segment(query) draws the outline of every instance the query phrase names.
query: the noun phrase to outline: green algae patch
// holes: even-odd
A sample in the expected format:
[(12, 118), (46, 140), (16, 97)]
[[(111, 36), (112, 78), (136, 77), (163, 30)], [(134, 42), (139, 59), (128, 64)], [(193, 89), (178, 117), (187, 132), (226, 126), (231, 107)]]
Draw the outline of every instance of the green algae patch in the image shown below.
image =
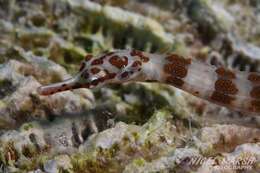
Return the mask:
[(78, 47), (72, 43), (68, 42), (64, 40), (60, 40), (59, 42), (55, 44), (51, 47), (50, 52), (49, 59), (50, 59), (60, 64), (66, 68), (70, 73), (74, 73), (78, 71), (78, 68), (81, 61), (85, 59), (84, 58), (86, 55), (86, 51), (83, 49), (79, 47)]
[(23, 124), (21, 128), (23, 130), (27, 131), (33, 128), (34, 128), (34, 124), (32, 123), (25, 123), (27, 124)]
[[(72, 161), (71, 161), (73, 168), (71, 169), (75, 172), (79, 172), (90, 173), (94, 172), (98, 173), (109, 172), (115, 172), (119, 170), (122, 170), (122, 168), (120, 168), (120, 165), (118, 165), (117, 161), (113, 160), (113, 159), (100, 156), (101, 157), (96, 158), (92, 158), (85, 155), (78, 155), (72, 157)], [(109, 151), (108, 152), (109, 154)]]
[(37, 157), (35, 157), (32, 159), (24, 159), (19, 166), (21, 171), (26, 172), (36, 170), (42, 167), (43, 167), (44, 163), (50, 158), (50, 156), (44, 155), (37, 155)]
[(138, 166), (140, 167), (144, 166), (146, 162), (143, 158), (141, 158), (133, 160), (133, 163)]
[[(116, 92), (113, 93), (119, 97), (122, 103), (129, 105), (129, 109), (127, 109), (127, 114), (128, 116), (122, 121), (131, 122), (135, 122), (138, 124), (144, 124), (151, 116), (156, 110), (159, 110), (165, 108), (170, 107), (171, 103), (169, 99), (163, 94), (169, 95), (173, 95), (169, 97), (175, 98), (174, 97), (174, 92), (169, 92), (164, 88), (157, 84), (149, 84), (135, 83), (131, 83), (133, 84), (128, 84), (121, 87), (116, 86), (116, 88), (113, 88)], [(149, 109), (146, 108), (149, 107)]]
[(131, 39), (132, 37), (134, 41), (132, 46), (139, 49), (144, 50), (145, 46), (150, 41), (151, 45), (148, 51), (171, 50), (173, 42), (173, 37), (165, 32), (163, 28), (160, 24), (153, 20), (147, 17), (120, 9), (121, 8), (114, 7), (107, 5), (102, 6), (96, 3), (88, 1), (69, 1), (70, 4), (74, 11), (81, 15), (85, 14), (85, 22), (81, 28), (86, 31), (92, 30), (94, 33), (100, 29), (98, 28), (102, 28), (104, 35), (109, 35), (113, 36), (113, 42), (115, 48), (123, 48), (126, 43), (125, 35), (128, 34)]
[[(122, 123), (118, 124), (114, 129), (110, 129), (99, 134), (95, 137), (89, 139), (94, 141), (92, 141), (91, 150), (87, 150), (83, 153), (74, 155), (72, 158), (73, 171), (79, 171), (91, 172), (95, 171), (100, 172), (104, 171), (107, 172), (121, 171), (124, 169), (124, 165), (131, 163), (133, 163), (139, 166), (143, 166), (147, 162), (149, 162), (159, 157), (169, 151), (171, 151), (175, 148), (174, 139), (175, 137), (174, 132), (170, 125), (171, 116), (167, 110), (162, 110), (155, 113), (150, 120), (141, 127), (137, 127), (129, 125)], [(102, 138), (110, 138), (108, 135), (114, 132), (113, 131), (117, 132), (119, 136), (117, 138), (115, 137), (106, 141)], [(89, 146), (91, 144), (87, 142)]]
[(15, 88), (10, 80), (0, 80), (0, 99), (1, 99), (10, 94), (16, 90), (16, 86)]
[[(202, 123), (208, 127), (211, 123), (205, 115), (211, 114), (219, 121), (227, 123), (223, 117), (228, 117), (232, 120), (236, 120), (236, 114), (210, 104), (197, 100), (193, 100), (191, 95), (185, 94), (172, 87), (158, 84), (136, 83), (111, 86), (105, 86), (94, 91), (95, 100), (90, 90), (84, 89), (75, 90), (49, 96), (40, 96), (33, 92), (41, 84), (48, 84), (67, 79), (78, 70), (79, 64), (87, 53), (98, 55), (106, 50), (133, 48), (144, 51), (166, 53), (173, 50), (188, 57), (193, 56), (205, 60), (212, 56), (216, 57), (230, 66), (238, 64), (243, 69), (257, 71), (258, 63), (258, 22), (255, 18), (258, 13), (255, 2), (245, 3), (227, 1), (215, 2), (208, 0), (194, 0), (173, 2), (172, 0), (130, 1), (111, 0), (99, 3), (85, 0), (50, 0), (43, 3), (39, 1), (7, 1), (0, 5), (0, 63), (7, 63), (0, 66), (3, 71), (3, 80), (0, 80), (0, 143), (0, 173), (3, 166), (9, 172), (21, 172), (27, 173), (31, 171), (72, 173), (77, 172), (85, 173), (102, 172), (167, 172), (183, 170), (182, 165), (176, 165), (176, 159), (196, 155), (195, 151), (186, 152), (195, 147), (204, 156), (213, 156), (217, 153), (230, 155), (245, 151), (260, 151), (256, 146), (250, 145), (259, 141), (259, 132), (251, 129), (243, 130), (244, 125), (251, 122), (257, 123), (258, 118), (238, 117), (241, 126), (229, 128), (222, 126), (218, 128), (204, 129), (207, 133), (201, 135), (193, 133), (198, 131), (203, 127)], [(232, 25), (232, 31), (243, 38), (239, 39), (229, 32)], [(201, 106), (201, 110), (198, 117), (193, 110)], [(114, 7), (110, 5), (125, 5), (121, 7)], [(27, 122), (33, 120), (43, 123)], [(199, 117), (205, 120), (198, 121)], [(154, 15), (157, 21), (152, 19)], [(249, 69), (247, 64), (251, 64)]]
[(18, 167), (21, 172), (26, 172), (30, 171), (35, 170), (40, 167), (42, 167), (46, 160), (48, 160), (51, 156), (46, 155), (47, 149), (47, 147), (45, 151), (39, 152), (35, 145), (24, 145), (21, 149), (21, 153), (16, 149), (13, 141), (9, 141), (9, 142), (5, 144), (4, 148), (0, 148), (3, 150), (1, 150), (0, 163), (2, 162), (6, 166)]
[(20, 43), (23, 48), (32, 50), (38, 47), (47, 47), (50, 42), (51, 38), (54, 36), (54, 32), (45, 28), (33, 28), (29, 29), (21, 28), (17, 28), (16, 30), (16, 34)]

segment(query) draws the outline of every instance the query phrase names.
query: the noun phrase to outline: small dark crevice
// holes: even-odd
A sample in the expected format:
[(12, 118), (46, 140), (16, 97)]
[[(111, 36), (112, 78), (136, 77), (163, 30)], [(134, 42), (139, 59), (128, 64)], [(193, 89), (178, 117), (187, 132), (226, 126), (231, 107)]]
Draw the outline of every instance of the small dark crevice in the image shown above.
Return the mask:
[(82, 142), (80, 139), (78, 129), (74, 121), (72, 124), (71, 130), (72, 130), (73, 137), (72, 135), (72, 140), (74, 147), (79, 147), (79, 146)]
[(37, 142), (36, 135), (33, 133), (32, 132), (29, 136), (30, 141), (32, 142), (37, 150), (38, 151), (40, 151), (41, 150), (39, 144)]
[(2, 80), (4, 81), (0, 81), (0, 99), (2, 99), (6, 96), (12, 93), (16, 90), (16, 87), (14, 87), (11, 81), (7, 80)]
[(93, 132), (89, 127), (88, 125), (82, 132), (81, 135), (83, 139), (83, 141), (86, 141), (91, 134), (93, 134)]

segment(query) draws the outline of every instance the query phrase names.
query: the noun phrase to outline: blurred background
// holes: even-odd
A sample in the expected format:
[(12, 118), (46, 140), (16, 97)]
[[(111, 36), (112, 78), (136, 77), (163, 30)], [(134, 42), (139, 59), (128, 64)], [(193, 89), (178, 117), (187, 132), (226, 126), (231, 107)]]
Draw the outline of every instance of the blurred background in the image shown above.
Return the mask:
[[(260, 0), (254, 0), (148, 0), (0, 0), (0, 172), (63, 173), (126, 172), (201, 172), (236, 172), (240, 167), (242, 172), (260, 172), (260, 119), (258, 115), (249, 115), (245, 113), (235, 112), (194, 97), (171, 86), (155, 83), (131, 83), (106, 86), (92, 90), (84, 89), (63, 92), (50, 96), (39, 96), (36, 91), (39, 86), (68, 79), (78, 71), (80, 63), (88, 53), (97, 55), (103, 52), (118, 49), (136, 49), (152, 53), (164, 54), (174, 52), (216, 66), (224, 66), (236, 70), (260, 72)], [(224, 164), (220, 161), (227, 158), (244, 159), (253, 159), (253, 162), (239, 163), (232, 169), (216, 169)], [(209, 158), (214, 157), (214, 164), (203, 163), (195, 164), (191, 162), (192, 158)], [(243, 164), (249, 165), (251, 169), (241, 168)]]

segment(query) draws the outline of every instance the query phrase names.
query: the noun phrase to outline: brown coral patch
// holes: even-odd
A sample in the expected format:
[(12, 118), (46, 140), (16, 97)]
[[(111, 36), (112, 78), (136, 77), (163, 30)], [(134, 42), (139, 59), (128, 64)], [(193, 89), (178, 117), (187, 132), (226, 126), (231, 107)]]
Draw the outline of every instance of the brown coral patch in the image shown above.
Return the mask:
[(126, 66), (127, 66), (128, 62), (128, 58), (124, 56), (123, 58), (122, 56), (122, 58), (116, 55), (114, 56), (112, 56), (109, 60), (110, 64), (111, 64), (116, 67), (120, 69), (121, 69)]
[(219, 68), (215, 70), (217, 71), (215, 71), (219, 76), (231, 79), (235, 79), (236, 77), (235, 73), (230, 70), (226, 69), (222, 67)]
[(228, 94), (232, 94), (233, 95), (237, 93), (238, 91), (237, 87), (236, 86), (232, 81), (233, 80), (224, 79), (220, 79), (222, 78), (218, 79), (215, 83), (215, 90), (220, 93)]

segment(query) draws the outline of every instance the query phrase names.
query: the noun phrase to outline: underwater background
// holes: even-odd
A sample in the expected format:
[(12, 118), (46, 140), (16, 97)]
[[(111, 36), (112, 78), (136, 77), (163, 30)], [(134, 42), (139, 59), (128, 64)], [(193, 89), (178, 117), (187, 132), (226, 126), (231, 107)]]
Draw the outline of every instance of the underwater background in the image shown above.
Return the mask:
[[(0, 172), (15, 173), (119, 173), (174, 172), (223, 173), (244, 172), (255, 173), (260, 172), (260, 116), (232, 111), (195, 97), (171, 86), (155, 83), (130, 83), (110, 85), (95, 89), (80, 89), (59, 93), (49, 96), (40, 96), (36, 91), (39, 86), (68, 79), (78, 71), (81, 62), (87, 54), (97, 55), (103, 52), (118, 49), (136, 49), (153, 53), (166, 53), (173, 52), (217, 66), (222, 65), (233, 69), (245, 71), (260, 71), (260, 0), (254, 0), (137, 0), (0, 0)], [(239, 161), (231, 165), (222, 161), (229, 159)]]

